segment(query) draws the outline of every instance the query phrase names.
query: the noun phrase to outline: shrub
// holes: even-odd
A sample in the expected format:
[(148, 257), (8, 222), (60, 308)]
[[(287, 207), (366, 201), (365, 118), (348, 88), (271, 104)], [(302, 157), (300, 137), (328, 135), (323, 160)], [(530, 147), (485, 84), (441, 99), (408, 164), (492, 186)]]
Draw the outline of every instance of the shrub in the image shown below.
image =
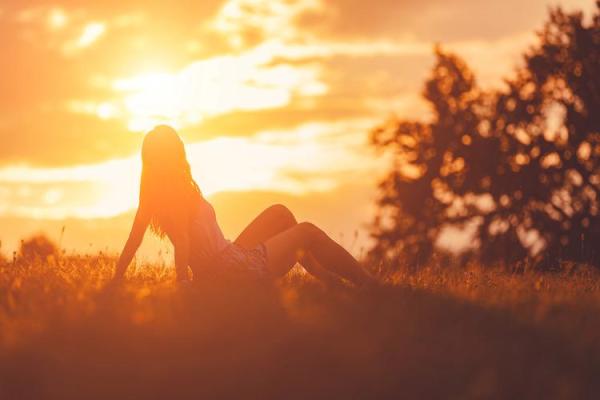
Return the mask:
[(26, 260), (33, 260), (38, 259), (45, 260), (52, 256), (58, 256), (58, 248), (55, 243), (43, 234), (39, 234), (22, 241), (19, 250), (19, 257)]

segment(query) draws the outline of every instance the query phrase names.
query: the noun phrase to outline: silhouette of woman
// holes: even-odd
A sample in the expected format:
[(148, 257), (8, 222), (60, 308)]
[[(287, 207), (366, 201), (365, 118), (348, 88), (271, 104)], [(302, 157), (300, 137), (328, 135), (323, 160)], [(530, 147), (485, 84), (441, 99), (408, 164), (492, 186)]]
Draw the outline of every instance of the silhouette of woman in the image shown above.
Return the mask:
[(292, 213), (284, 205), (274, 205), (266, 209), (248, 225), (234, 242), (226, 240), (217, 222), (213, 207), (204, 199), (198, 186), (192, 177), (183, 142), (175, 131), (170, 126), (160, 125), (147, 134), (142, 145), (142, 169), (139, 204), (129, 236), (118, 261), (113, 282), (121, 280), (141, 242), (148, 226), (161, 237), (168, 236), (174, 247), (177, 280), (188, 280), (188, 265), (195, 274), (202, 275), (203, 270), (209, 266), (225, 271), (250, 273), (265, 277), (279, 277), (284, 275), (298, 262), (310, 273), (328, 284), (337, 284), (344, 278), (360, 286), (372, 281), (371, 277), (346, 250), (309, 221), (298, 223)]

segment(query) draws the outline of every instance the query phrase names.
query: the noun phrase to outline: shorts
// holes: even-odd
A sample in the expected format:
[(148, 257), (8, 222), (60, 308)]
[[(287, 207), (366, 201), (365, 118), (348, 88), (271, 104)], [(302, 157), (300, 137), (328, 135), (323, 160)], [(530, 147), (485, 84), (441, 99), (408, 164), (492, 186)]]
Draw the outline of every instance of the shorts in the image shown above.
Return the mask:
[(249, 272), (261, 277), (267, 277), (269, 274), (267, 268), (267, 255), (266, 246), (262, 243), (251, 249), (244, 248), (232, 242), (220, 252), (216, 257), (216, 262), (219, 268), (223, 272), (238, 272), (245, 273)]

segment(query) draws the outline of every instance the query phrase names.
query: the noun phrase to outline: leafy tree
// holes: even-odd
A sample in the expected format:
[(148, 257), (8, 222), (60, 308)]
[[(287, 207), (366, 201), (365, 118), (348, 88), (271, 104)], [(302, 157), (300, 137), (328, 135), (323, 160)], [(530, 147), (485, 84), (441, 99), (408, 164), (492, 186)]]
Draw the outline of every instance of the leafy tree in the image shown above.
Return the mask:
[(394, 161), (391, 172), (380, 184), (379, 213), (375, 220), (372, 233), (377, 242), (369, 254), (374, 258), (418, 264), (427, 262), (435, 250), (435, 243), (444, 227), (475, 225), (473, 256), (487, 263), (500, 261), (513, 262), (538, 252), (549, 260), (561, 258), (596, 263), (600, 260), (593, 244), (600, 235), (600, 165), (597, 157), (600, 151), (600, 1), (592, 23), (585, 26), (582, 13), (566, 14), (560, 9), (552, 9), (549, 20), (539, 34), (539, 44), (525, 53), (523, 64), (502, 90), (485, 92), (477, 86), (473, 74), (460, 58), (436, 49), (437, 62), (425, 87), (424, 96), (432, 107), (433, 116), (429, 122), (392, 120), (374, 129), (371, 136), (373, 145), (380, 150), (392, 152)]
[(370, 253), (380, 258), (395, 258), (402, 257), (409, 263), (424, 263), (431, 255), (435, 241), (444, 223), (449, 220), (448, 209), (451, 202), (445, 182), (452, 179), (460, 186), (461, 161), (452, 155), (461, 145), (465, 132), (475, 130), (480, 120), (479, 111), (482, 101), (480, 91), (476, 88), (473, 75), (461, 60), (438, 49), (436, 53), (438, 60), (431, 77), (426, 84), (424, 96), (432, 106), (434, 116), (432, 122), (404, 121), (392, 120), (372, 132), (372, 142), (377, 148), (392, 151), (394, 155), (394, 164), (392, 170), (380, 185), (380, 214), (376, 217), (374, 235), (378, 241)]

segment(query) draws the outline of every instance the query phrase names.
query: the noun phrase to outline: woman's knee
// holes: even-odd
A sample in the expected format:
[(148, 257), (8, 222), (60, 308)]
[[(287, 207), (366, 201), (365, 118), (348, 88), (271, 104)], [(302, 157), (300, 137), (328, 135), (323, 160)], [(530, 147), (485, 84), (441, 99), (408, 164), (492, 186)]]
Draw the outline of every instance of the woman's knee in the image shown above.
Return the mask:
[(274, 218), (282, 223), (282, 225), (288, 226), (292, 226), (297, 223), (296, 219), (293, 214), (285, 205), (281, 204), (275, 204), (271, 206), (266, 210), (275, 217)]
[(298, 225), (307, 243), (313, 243), (317, 241), (327, 237), (327, 235), (318, 227), (314, 224), (310, 222), (302, 222), (298, 224)]

